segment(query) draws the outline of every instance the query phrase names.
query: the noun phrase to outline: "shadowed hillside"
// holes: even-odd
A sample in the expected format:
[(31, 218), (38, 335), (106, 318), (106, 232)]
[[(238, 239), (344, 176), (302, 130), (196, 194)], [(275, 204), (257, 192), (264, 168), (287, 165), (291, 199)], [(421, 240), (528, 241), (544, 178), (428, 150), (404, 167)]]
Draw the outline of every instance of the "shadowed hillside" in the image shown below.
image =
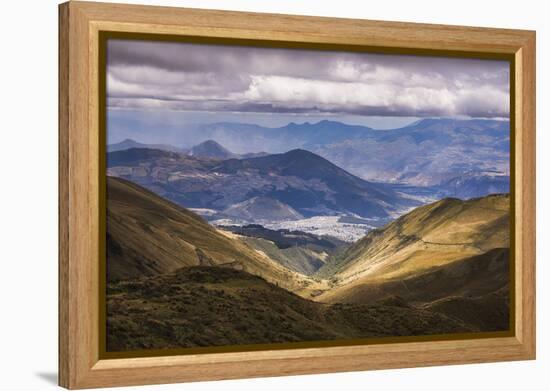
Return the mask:
[(130, 180), (186, 208), (205, 208), (215, 210), (220, 216), (259, 219), (288, 217), (292, 219), (322, 215), (349, 214), (388, 220), (393, 213), (418, 205), (418, 201), (400, 195), (389, 186), (365, 181), (349, 173), (321, 157), (305, 150), (297, 149), (285, 153), (252, 158), (220, 160), (207, 155), (189, 156), (166, 151), (137, 148), (107, 153), (108, 175)]
[(353, 283), (334, 289), (321, 296), (320, 300), (343, 303), (363, 303), (400, 301), (416, 307), (442, 313), (461, 320), (482, 331), (505, 330), (509, 327), (509, 286), (510, 278), (509, 249), (492, 249), (485, 253), (429, 269), (424, 272), (411, 276), (380, 281)]
[(284, 248), (280, 248), (273, 242), (265, 239), (253, 237), (242, 237), (243, 241), (252, 247), (264, 253), (272, 259), (289, 269), (308, 276), (313, 275), (319, 268), (323, 266), (329, 255), (325, 251), (305, 246), (299, 246)]
[(208, 346), (239, 345), (394, 336), (423, 335), (473, 331), (472, 327), (456, 319), (426, 310), (400, 305), (353, 305), (345, 304), (327, 305), (306, 300), (248, 273), (226, 268), (202, 266), (179, 269), (173, 273), (128, 281), (109, 283), (107, 294), (107, 351)]
[(509, 250), (500, 248), (491, 250), (485, 253), (456, 261), (442, 266), (436, 266), (423, 272), (403, 278), (397, 278), (361, 285), (350, 284), (335, 290), (335, 299), (339, 302), (349, 302), (353, 303), (372, 302), (394, 296), (398, 296), (412, 304), (429, 302), (450, 296), (478, 297), (498, 291), (509, 284)]

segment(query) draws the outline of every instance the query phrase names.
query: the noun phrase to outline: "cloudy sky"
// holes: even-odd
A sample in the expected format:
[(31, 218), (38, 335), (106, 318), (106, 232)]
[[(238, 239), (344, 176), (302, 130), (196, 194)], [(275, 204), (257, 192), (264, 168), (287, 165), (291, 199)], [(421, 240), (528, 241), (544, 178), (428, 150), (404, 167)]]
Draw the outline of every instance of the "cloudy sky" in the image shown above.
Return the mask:
[(462, 117), (507, 118), (509, 114), (509, 63), (501, 61), (389, 55), (282, 49), (123, 40), (109, 40), (107, 52), (107, 91), (110, 116), (129, 116), (128, 111), (143, 113), (160, 112), (193, 122), (212, 122), (231, 120), (279, 126), (291, 120), (295, 122), (330, 117), (348, 122), (368, 124), (374, 127), (389, 127), (404, 124), (421, 117)]

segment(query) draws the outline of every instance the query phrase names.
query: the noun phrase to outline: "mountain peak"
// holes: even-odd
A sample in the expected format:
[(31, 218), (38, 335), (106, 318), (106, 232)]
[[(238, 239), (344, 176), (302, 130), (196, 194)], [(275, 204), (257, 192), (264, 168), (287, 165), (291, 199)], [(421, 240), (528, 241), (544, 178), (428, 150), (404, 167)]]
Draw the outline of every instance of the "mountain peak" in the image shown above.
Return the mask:
[(107, 145), (107, 151), (112, 152), (126, 150), (133, 148), (152, 149), (174, 152), (180, 153), (186, 151), (182, 149), (172, 145), (166, 144), (148, 144), (140, 142), (130, 138), (128, 138), (116, 143)]
[(324, 119), (326, 120), (322, 120), (316, 123), (315, 125), (334, 125), (343, 126), (341, 125), (348, 126), (353, 126), (342, 122), (331, 120), (330, 120)]
[(215, 141), (211, 139), (209, 139), (197, 145), (198, 146), (210, 146), (219, 148), (223, 148), (220, 144)]
[(189, 155), (199, 157), (204, 157), (222, 159), (227, 159), (234, 158), (236, 155), (231, 152), (215, 141), (210, 139), (195, 146), (190, 150)]
[(322, 157), (310, 151), (304, 149), (298, 148), (286, 152), (281, 155), (285, 157), (294, 160), (298, 159), (299, 160), (304, 160), (325, 161), (330, 164), (333, 164), (328, 161)]
[(297, 149), (293, 149), (286, 152), (285, 155), (289, 155), (306, 154), (315, 155), (315, 154), (307, 150), (299, 148), (295, 148)]

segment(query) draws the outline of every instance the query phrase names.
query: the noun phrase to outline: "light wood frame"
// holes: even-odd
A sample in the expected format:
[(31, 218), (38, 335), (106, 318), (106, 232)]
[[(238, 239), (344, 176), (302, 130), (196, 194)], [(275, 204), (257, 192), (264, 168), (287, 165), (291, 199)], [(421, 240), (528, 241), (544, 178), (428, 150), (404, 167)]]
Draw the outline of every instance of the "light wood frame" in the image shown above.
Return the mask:
[[(81, 2), (71, 2), (59, 5), (59, 325), (59, 384), (70, 389), (268, 376), (306, 374), (404, 367), (535, 359), (535, 32), (530, 31), (281, 15)], [(510, 118), (515, 130), (515, 181), (515, 204), (512, 210), (515, 214), (514, 271), (515, 324), (514, 337), (397, 343), (350, 346), (121, 359), (100, 359), (98, 321), (99, 257), (99, 158), (98, 39), (100, 31), (149, 33), (217, 38), (230, 38), (335, 45), (355, 45), (367, 48), (384, 48), (401, 52), (413, 51), (491, 54), (508, 54), (514, 63), (511, 89), (515, 103)]]

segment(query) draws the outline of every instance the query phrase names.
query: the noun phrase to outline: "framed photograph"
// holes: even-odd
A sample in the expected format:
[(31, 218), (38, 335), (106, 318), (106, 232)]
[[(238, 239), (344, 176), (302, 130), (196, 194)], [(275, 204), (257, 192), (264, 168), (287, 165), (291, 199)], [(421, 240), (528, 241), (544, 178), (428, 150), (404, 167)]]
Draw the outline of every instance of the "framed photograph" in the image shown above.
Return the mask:
[(66, 388), (85, 388), (530, 359), (535, 359), (535, 32), (529, 31), (79, 2), (60, 4), (59, 48), (60, 222), (59, 226), (60, 318), (59, 381)]

